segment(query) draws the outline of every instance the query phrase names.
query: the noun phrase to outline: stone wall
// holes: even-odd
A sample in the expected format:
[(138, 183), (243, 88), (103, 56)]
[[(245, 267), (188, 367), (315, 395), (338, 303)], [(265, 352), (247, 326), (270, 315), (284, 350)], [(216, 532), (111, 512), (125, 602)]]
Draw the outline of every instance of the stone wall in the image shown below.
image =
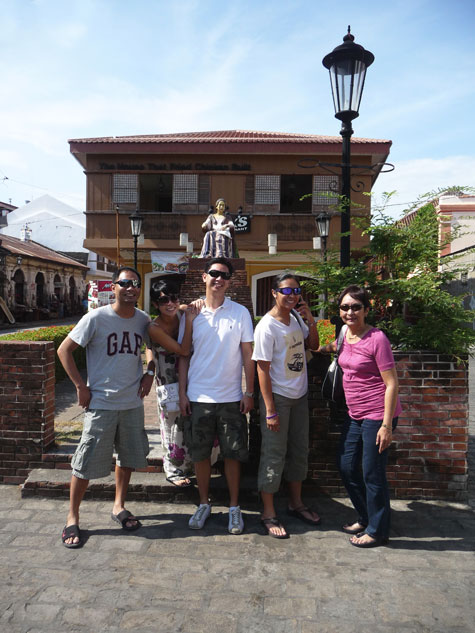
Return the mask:
[(54, 408), (55, 404), (54, 387), (55, 382), (54, 369), (55, 351), (53, 342), (0, 341), (0, 483), (22, 483), (32, 468), (42, 467), (41, 458), (43, 453), (54, 441)]

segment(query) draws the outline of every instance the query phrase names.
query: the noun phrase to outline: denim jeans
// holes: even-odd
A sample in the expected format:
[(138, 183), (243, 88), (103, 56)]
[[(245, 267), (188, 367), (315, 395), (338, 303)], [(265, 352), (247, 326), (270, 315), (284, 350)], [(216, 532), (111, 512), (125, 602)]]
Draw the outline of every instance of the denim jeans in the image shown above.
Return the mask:
[[(358, 522), (367, 526), (366, 533), (378, 540), (388, 538), (390, 529), (390, 498), (386, 472), (388, 449), (379, 454), (379, 447), (376, 443), (376, 437), (382, 421), (369, 419), (357, 420), (348, 418), (342, 431), (338, 466), (345, 486), (352, 502), (358, 514)], [(391, 423), (395, 429), (399, 418), (395, 417)]]

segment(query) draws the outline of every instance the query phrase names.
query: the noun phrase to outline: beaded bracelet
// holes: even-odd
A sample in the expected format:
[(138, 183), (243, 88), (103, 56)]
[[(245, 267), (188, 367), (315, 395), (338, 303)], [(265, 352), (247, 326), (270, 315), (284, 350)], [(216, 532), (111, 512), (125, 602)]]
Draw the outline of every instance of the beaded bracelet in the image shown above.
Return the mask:
[(272, 419), (278, 416), (278, 413), (275, 413), (275, 414), (268, 416), (266, 416), (266, 418), (267, 420)]

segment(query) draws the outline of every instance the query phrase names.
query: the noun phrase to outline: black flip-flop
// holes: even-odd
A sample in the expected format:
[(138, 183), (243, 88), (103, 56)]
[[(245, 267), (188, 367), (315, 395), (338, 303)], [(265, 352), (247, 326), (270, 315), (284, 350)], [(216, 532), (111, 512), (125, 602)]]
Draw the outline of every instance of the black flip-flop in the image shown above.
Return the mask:
[(346, 534), (355, 535), (359, 534), (360, 532), (364, 532), (367, 526), (361, 523), (357, 522), (360, 527), (351, 529), (350, 525), (354, 525), (352, 524), (347, 524), (343, 526), (342, 527), (342, 531), (346, 533)]
[(313, 526), (317, 526), (321, 524), (321, 519), (320, 517), (315, 521), (308, 518), (304, 516), (303, 512), (314, 512), (306, 506), (303, 506), (298, 509), (294, 509), (288, 508), (287, 511), (289, 515), (297, 518), (305, 523)]
[[(67, 548), (72, 548), (70, 549), (78, 548), (82, 547), (83, 541), (80, 528), (77, 524), (74, 524), (69, 526), (65, 526), (62, 533), (62, 544)], [(75, 538), (76, 537), (80, 540), (76, 543), (66, 543), (66, 539)]]
[[(262, 518), (261, 522), (268, 536), (278, 539), (288, 539), (289, 535), (284, 526), (280, 522), (276, 516), (271, 518)], [(273, 534), (270, 530), (271, 527), (278, 527), (284, 530), (285, 534), (281, 535)]]
[[(117, 515), (111, 513), (111, 519), (116, 522), (120, 524), (122, 528), (126, 531), (134, 531), (138, 529), (142, 526), (141, 522), (130, 512), (127, 510), (123, 510)], [(127, 522), (132, 520), (137, 522), (132, 526), (127, 526)]]
[[(371, 548), (378, 547), (383, 545), (387, 545), (389, 543), (389, 539), (387, 536), (386, 538), (376, 539), (370, 542), (364, 543), (356, 543), (349, 539), (350, 544), (356, 547), (361, 548)], [(356, 534), (356, 538), (360, 538), (368, 533), (365, 532), (360, 532)], [(369, 537), (374, 538), (375, 537)]]
[[(181, 477), (172, 476), (170, 477), (166, 477), (166, 481), (167, 481), (175, 486), (179, 488), (185, 488), (189, 487), (193, 485), (189, 478), (185, 476)], [(178, 484), (177, 481), (183, 481), (187, 480), (188, 479), (187, 483)]]

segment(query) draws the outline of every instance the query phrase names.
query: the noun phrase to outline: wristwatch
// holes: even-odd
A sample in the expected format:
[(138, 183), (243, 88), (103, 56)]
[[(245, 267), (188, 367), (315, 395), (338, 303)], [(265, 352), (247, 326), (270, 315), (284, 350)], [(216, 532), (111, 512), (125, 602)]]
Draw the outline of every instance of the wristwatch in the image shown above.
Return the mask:
[(146, 372), (146, 374), (150, 376), (154, 376), (155, 374), (155, 370), (148, 369)]
[(251, 398), (253, 398), (254, 394), (255, 393), (251, 392), (245, 391), (244, 394), (244, 396)]

